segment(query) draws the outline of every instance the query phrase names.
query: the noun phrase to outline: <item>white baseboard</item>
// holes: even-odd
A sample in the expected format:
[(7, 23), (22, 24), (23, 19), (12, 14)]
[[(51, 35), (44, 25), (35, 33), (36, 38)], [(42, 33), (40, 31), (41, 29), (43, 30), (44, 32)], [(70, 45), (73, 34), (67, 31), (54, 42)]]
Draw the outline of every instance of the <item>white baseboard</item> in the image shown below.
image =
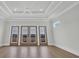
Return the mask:
[(4, 44), (1, 45), (3, 46), (9, 46), (11, 44), (6, 43)]
[(76, 51), (69, 48), (58, 45), (53, 45), (64, 50), (76, 55), (79, 56), (79, 51)]
[(55, 45), (52, 43), (48, 42), (48, 45)]
[(1, 47), (4, 45), (0, 44), (0, 48)]

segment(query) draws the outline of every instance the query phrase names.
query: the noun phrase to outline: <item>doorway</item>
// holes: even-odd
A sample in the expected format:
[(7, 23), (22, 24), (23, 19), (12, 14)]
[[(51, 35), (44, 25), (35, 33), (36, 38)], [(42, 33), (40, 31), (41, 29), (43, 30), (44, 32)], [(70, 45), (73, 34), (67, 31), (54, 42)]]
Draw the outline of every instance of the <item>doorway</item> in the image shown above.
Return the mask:
[(11, 29), (11, 34), (10, 41), (10, 45), (14, 45), (17, 46), (18, 45), (19, 35), (19, 26), (12, 26)]
[(39, 44), (42, 45), (48, 45), (47, 40), (47, 33), (46, 26), (39, 26)]
[[(39, 42), (39, 45), (47, 45), (47, 33), (46, 26), (38, 26), (38, 27), (37, 29), (37, 26), (12, 26), (11, 29), (11, 35), (10, 39), (11, 37), (10, 41), (10, 45), (17, 45), (19, 44), (17, 43), (21, 43), (19, 45), (21, 46), (31, 46), (38, 45)], [(38, 36), (37, 35), (39, 34), (39, 36)], [(38, 38), (38, 37), (39, 37), (39, 41)], [(38, 29), (38, 31), (36, 30)], [(22, 31), (19, 31), (20, 30)], [(20, 37), (19, 38), (19, 36), (20, 36)]]
[(21, 26), (21, 30), (20, 41), (20, 45), (37, 45), (37, 26)]
[(37, 45), (37, 26), (29, 26), (29, 35), (30, 41), (30, 45)]
[(29, 43), (29, 31), (28, 26), (21, 26), (21, 30), (20, 41), (20, 45), (28, 45)]

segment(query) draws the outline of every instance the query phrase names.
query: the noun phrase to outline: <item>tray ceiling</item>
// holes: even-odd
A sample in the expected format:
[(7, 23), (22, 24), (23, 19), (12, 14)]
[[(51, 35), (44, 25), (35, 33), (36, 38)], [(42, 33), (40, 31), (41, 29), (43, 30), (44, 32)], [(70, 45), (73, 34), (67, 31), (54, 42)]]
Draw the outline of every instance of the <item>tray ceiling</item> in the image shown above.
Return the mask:
[(0, 1), (0, 18), (26, 18), (24, 19), (29, 18), (47, 18), (56, 17), (58, 15), (62, 14), (63, 11), (69, 8), (70, 10), (71, 8), (72, 7), (78, 4), (79, 4), (79, 2), (72, 1), (68, 2), (70, 1)]

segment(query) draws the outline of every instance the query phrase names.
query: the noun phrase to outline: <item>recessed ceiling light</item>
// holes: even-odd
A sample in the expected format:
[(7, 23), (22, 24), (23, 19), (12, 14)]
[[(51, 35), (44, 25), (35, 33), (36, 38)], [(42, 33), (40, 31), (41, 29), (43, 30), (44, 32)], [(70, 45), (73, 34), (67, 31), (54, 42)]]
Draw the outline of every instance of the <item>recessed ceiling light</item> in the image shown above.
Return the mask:
[(17, 8), (15, 8), (14, 11), (17, 11)]
[(40, 11), (43, 11), (43, 9), (40, 9)]

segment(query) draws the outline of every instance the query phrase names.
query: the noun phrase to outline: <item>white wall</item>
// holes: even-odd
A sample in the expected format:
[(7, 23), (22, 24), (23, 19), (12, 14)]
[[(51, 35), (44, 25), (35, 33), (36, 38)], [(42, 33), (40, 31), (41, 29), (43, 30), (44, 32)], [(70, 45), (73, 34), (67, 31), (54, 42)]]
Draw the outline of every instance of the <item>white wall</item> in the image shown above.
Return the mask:
[(49, 29), (49, 33), (50, 45), (54, 45), (55, 43), (54, 35), (53, 30), (53, 25), (52, 21), (53, 23), (52, 19), (50, 22), (49, 20), (49, 27), (48, 25)]
[(10, 36), (11, 30), (11, 26), (47, 26), (47, 31), (48, 39), (48, 43), (49, 45), (52, 44), (52, 38), (50, 32), (51, 34), (49, 24), (50, 23), (46, 20), (22, 20), (24, 21), (20, 20), (21, 21), (17, 20), (18, 21), (15, 20), (13, 21), (7, 21), (5, 27), (6, 28), (4, 32), (5, 32), (4, 35), (5, 37), (3, 41), (3, 45), (9, 45), (10, 41)]
[(0, 19), (0, 46), (2, 46), (3, 37), (5, 37), (3, 35), (4, 31), (4, 27), (5, 21)]
[[(53, 28), (53, 33), (54, 33), (54, 40), (55, 40), (55, 45), (57, 46), (64, 49), (67, 50), (77, 55), (79, 55), (79, 5), (78, 5), (60, 16), (54, 19), (53, 20), (57, 19), (56, 20), (59, 20), (61, 22), (58, 27), (55, 28)], [(53, 21), (51, 25), (53, 25)], [(53, 26), (52, 27), (53, 27)]]

